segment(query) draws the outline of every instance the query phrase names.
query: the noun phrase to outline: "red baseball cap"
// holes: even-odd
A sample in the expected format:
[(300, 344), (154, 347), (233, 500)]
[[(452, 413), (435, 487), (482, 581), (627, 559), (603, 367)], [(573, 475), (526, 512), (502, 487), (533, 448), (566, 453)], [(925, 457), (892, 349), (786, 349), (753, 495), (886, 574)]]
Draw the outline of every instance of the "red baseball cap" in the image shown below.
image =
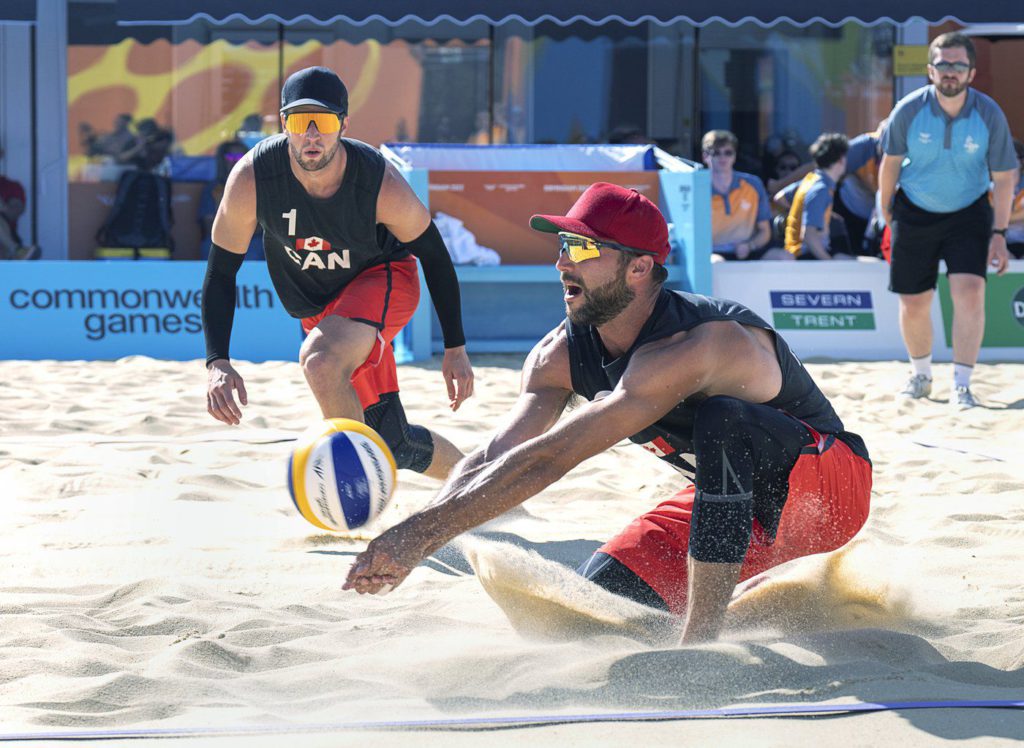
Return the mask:
[(636, 190), (604, 182), (599, 182), (591, 185), (579, 198), (565, 216), (535, 215), (530, 218), (530, 228), (547, 233), (567, 232), (579, 234), (601, 241), (610, 241), (636, 250), (654, 255), (654, 260), (659, 264), (664, 264), (669, 254), (668, 229), (663, 215), (655, 204)]

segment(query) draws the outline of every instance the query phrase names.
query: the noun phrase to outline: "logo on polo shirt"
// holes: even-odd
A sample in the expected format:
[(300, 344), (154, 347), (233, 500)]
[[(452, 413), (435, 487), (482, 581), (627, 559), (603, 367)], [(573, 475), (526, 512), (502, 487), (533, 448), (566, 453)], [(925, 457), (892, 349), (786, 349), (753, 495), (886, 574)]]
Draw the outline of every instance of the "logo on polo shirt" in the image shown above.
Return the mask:
[(932, 138), (931, 133), (923, 131), (919, 133), (919, 142), (923, 144), (929, 144)]
[(846, 291), (824, 290), (820, 291), (771, 291), (771, 300), (774, 328), (782, 330), (876, 330), (871, 291)]
[(977, 151), (980, 146), (980, 144), (973, 140), (973, 139), (969, 134), (965, 140), (964, 144), (964, 148), (968, 153), (973, 154)]

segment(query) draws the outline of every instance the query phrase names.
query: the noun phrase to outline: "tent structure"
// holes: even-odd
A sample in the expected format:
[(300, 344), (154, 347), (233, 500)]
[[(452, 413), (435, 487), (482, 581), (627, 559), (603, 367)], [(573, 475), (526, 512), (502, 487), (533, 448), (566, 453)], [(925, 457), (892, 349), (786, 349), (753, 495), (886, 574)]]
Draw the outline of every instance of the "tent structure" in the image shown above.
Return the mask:
[(936, 23), (951, 20), (963, 23), (1008, 23), (1021, 21), (1022, 7), (1020, 0), (987, 0), (983, 3), (968, 3), (945, 0), (833, 0), (827, 3), (804, 0), (776, 0), (770, 4), (754, 0), (684, 0), (635, 0), (626, 4), (620, 0), (561, 0), (555, 5), (546, 0), (463, 0), (457, 4), (447, 0), (378, 0), (370, 4), (362, 0), (296, 0), (283, 6), (275, 0), (250, 0), (242, 6), (232, 0), (182, 0), (172, 3), (155, 3), (150, 0), (117, 0), (117, 15), (121, 25), (178, 25), (203, 20), (215, 23), (262, 22), (332, 24), (338, 22), (361, 25), (377, 21), (392, 26), (415, 20), (429, 26), (443, 21), (463, 25), (481, 20), (496, 25), (515, 22), (533, 25), (548, 21), (562, 26), (580, 22), (597, 25), (613, 22), (634, 25), (649, 22), (664, 25), (683, 20), (700, 26), (714, 21), (734, 25), (750, 21), (766, 27), (783, 21), (802, 26), (817, 22), (836, 27), (853, 20), (868, 25), (886, 22), (901, 23), (916, 19)]

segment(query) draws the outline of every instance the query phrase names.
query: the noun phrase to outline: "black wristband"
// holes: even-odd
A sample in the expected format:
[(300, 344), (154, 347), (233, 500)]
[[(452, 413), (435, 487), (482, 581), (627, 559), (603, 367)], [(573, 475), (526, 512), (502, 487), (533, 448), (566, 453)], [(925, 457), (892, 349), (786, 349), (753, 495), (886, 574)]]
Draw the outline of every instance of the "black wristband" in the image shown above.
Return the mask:
[(229, 359), (229, 345), (236, 300), (236, 277), (245, 255), (228, 251), (212, 243), (202, 290), (201, 314), (206, 346), (206, 362), (207, 368), (215, 359)]
[(1008, 228), (1004, 228), (998, 229), (994, 228), (991, 233), (994, 235), (998, 234), (1005, 238), (1007, 233)]
[(423, 267), (424, 278), (441, 327), (445, 349), (466, 345), (461, 316), (461, 301), (458, 280), (451, 257), (436, 225), (431, 221), (430, 225), (419, 237), (405, 245), (420, 261)]

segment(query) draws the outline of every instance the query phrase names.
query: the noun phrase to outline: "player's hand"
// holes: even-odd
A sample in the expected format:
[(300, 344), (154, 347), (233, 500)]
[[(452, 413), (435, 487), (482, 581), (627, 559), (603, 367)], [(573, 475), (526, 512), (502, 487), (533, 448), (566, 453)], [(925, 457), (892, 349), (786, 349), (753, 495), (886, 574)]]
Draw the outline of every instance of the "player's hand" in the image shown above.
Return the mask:
[(408, 525), (404, 523), (393, 527), (370, 542), (366, 550), (357, 556), (341, 589), (354, 589), (360, 594), (385, 594), (403, 582), (410, 573), (425, 557), (422, 544), (417, 541)]
[(996, 269), (997, 275), (1002, 275), (1007, 269), (1010, 258), (1005, 237), (1000, 234), (993, 234), (990, 240), (988, 255), (988, 265)]
[(242, 412), (234, 397), (234, 390), (238, 392), (238, 399), (241, 405), (247, 405), (247, 393), (242, 378), (226, 359), (218, 359), (210, 364), (208, 372), (208, 386), (207, 393), (208, 411), (211, 416), (224, 423), (231, 425), (238, 425), (242, 417)]
[(445, 349), (442, 365), (442, 372), (446, 385), (451, 409), (456, 412), (460, 405), (473, 394), (474, 374), (464, 345), (459, 347)]
[(739, 242), (735, 248), (735, 255), (738, 260), (746, 260), (750, 255), (751, 250), (749, 242)]

